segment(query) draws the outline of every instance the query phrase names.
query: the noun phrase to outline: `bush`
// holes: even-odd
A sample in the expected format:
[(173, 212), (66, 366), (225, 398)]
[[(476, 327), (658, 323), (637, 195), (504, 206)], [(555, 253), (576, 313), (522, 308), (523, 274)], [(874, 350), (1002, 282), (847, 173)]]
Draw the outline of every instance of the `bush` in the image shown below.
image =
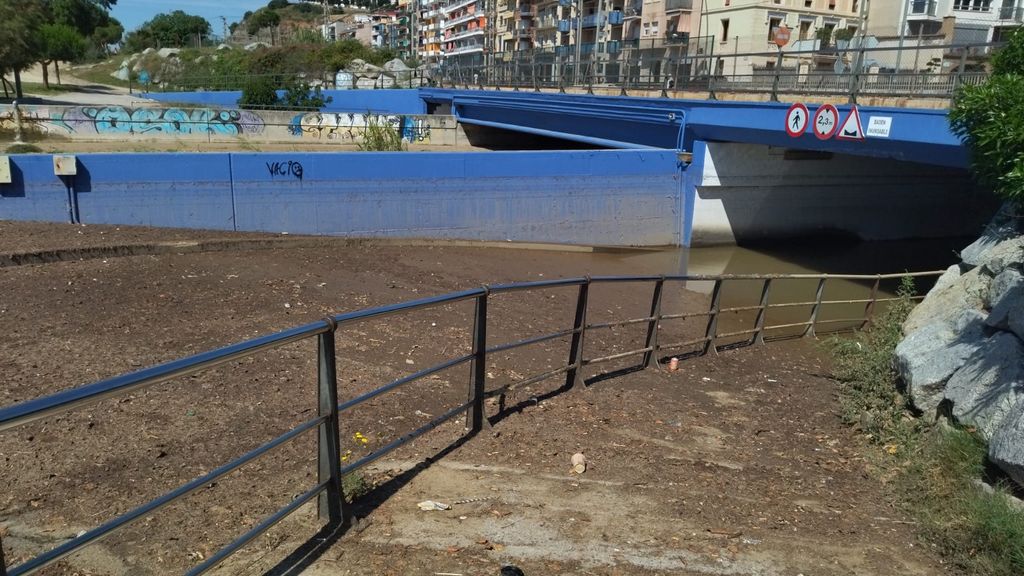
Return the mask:
[(405, 151), (406, 147), (399, 130), (389, 125), (386, 119), (381, 119), (374, 115), (366, 113), (366, 126), (364, 132), (362, 141), (358, 145), (359, 150), (364, 151)]
[(993, 57), (993, 75), (986, 83), (978, 86), (963, 86), (956, 94), (950, 114), (950, 121), (953, 131), (962, 138), (970, 152), (972, 169), (979, 182), (992, 187), (997, 195), (1020, 206), (1024, 206), (1024, 34), (1018, 31), (1010, 39), (1009, 43)]
[(270, 78), (262, 77), (258, 77), (251, 80), (244, 88), (239, 102), (239, 106), (244, 109), (258, 109), (276, 106), (278, 100), (275, 83)]
[(41, 153), (44, 151), (37, 146), (30, 144), (13, 144), (6, 149), (6, 154), (18, 154)]
[(271, 1), (267, 4), (267, 8), (274, 10), (279, 9), (285, 8), (289, 6), (289, 0), (269, 0)]
[(278, 101), (278, 105), (292, 109), (303, 108), (321, 108), (327, 103), (332, 101), (331, 97), (324, 98), (320, 88), (311, 89), (309, 85), (303, 81), (299, 81), (287, 87), (285, 93), (282, 98)]

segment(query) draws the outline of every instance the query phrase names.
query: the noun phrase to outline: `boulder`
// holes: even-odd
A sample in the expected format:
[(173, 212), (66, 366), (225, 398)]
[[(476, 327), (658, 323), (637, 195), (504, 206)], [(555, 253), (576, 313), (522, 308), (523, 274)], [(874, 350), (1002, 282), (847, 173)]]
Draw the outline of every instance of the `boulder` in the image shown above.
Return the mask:
[(180, 49), (174, 48), (162, 48), (157, 51), (157, 55), (161, 58), (165, 59), (172, 58), (178, 58)]
[(960, 266), (955, 264), (949, 267), (937, 280), (931, 291), (940, 291), (945, 289), (954, 283), (961, 277), (962, 273)]
[(356, 78), (355, 83), (355, 89), (374, 89), (376, 86), (376, 79), (372, 78), (364, 77), (361, 76)]
[(980, 266), (983, 258), (990, 249), (1004, 241), (1016, 237), (1021, 231), (1020, 219), (1016, 215), (1016, 208), (1007, 202), (996, 214), (976, 241), (961, 251), (961, 258), (964, 264), (971, 266)]
[(1024, 263), (1024, 236), (1014, 238), (1005, 240), (992, 247), (979, 258), (979, 266), (993, 276), (1000, 274), (1005, 270), (1009, 268), (1020, 268), (1023, 261)]
[(1024, 285), (1024, 275), (1013, 269), (1007, 268), (993, 278), (988, 291), (984, 299), (984, 304), (986, 308), (990, 309), (1003, 299), (1010, 291), (1018, 288)]
[(117, 79), (124, 81), (128, 81), (130, 74), (129, 68), (127, 66), (123, 66), (111, 74), (111, 76)]
[(939, 405), (945, 397), (944, 390), (948, 379), (968, 361), (981, 347), (984, 339), (984, 314), (976, 309), (961, 310), (951, 322), (940, 318), (910, 333), (896, 348), (896, 369), (905, 383), (913, 404), (926, 415), (934, 416)]
[(260, 48), (270, 48), (269, 44), (265, 43), (266, 42), (257, 41), (244, 46), (244, 50), (248, 51), (252, 51), (256, 50)]
[[(1019, 327), (1024, 319), (1022, 315), (1024, 311), (1024, 285), (1016, 285), (1010, 287), (992, 301), (992, 307), (985, 324), (991, 328), (1002, 330), (1011, 330), (1011, 317), (1015, 318), (1013, 323)], [(1014, 333), (1020, 338), (1022, 336), (1015, 329)]]
[(383, 65), (383, 69), (389, 72), (394, 72), (407, 71), (411, 70), (401, 59), (396, 58), (387, 62)]
[(151, 47), (144, 50), (143, 50), (141, 54), (144, 55), (154, 54), (157, 50)]
[(224, 43), (222, 43), (218, 45), (216, 49), (219, 51), (224, 50), (230, 50), (233, 48), (229, 45)]
[(905, 334), (910, 334), (929, 324), (939, 321), (950, 324), (966, 310), (980, 310), (984, 308), (984, 297), (988, 294), (991, 278), (982, 268), (978, 267), (962, 275), (955, 281), (944, 286), (937, 284), (920, 304), (913, 309), (902, 327)]
[(991, 438), (988, 451), (989, 460), (1003, 470), (1019, 485), (1024, 486), (1024, 405), (1018, 405), (1015, 409), (1013, 414), (1004, 419), (1002, 424)]
[(945, 398), (952, 402), (952, 415), (961, 423), (975, 426), (988, 438), (992, 438), (1002, 423), (1024, 399), (1024, 344), (1015, 335), (1001, 331), (980, 344), (977, 352), (969, 358), (965, 364), (950, 377), (945, 388)]

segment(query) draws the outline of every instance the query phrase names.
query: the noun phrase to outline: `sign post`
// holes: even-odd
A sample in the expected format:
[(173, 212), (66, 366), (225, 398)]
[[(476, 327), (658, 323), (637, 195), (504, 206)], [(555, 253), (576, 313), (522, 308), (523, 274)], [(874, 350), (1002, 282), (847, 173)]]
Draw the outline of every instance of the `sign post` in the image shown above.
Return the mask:
[(778, 90), (781, 70), (783, 62), (783, 47), (787, 45), (791, 36), (791, 30), (783, 24), (777, 27), (772, 30), (772, 42), (777, 46), (778, 52), (775, 68), (770, 100), (774, 102), (778, 102)]

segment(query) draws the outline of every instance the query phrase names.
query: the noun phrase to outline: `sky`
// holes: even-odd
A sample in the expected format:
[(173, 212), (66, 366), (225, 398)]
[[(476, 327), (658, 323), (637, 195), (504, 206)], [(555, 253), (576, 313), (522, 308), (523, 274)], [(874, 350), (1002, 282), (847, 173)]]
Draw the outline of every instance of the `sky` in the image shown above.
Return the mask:
[(177, 10), (182, 10), (190, 14), (202, 16), (208, 20), (214, 33), (218, 35), (222, 34), (223, 26), (220, 17), (224, 16), (229, 23), (240, 21), (245, 11), (253, 11), (266, 5), (269, 0), (118, 0), (110, 13), (122, 23), (126, 31), (132, 31), (157, 14)]

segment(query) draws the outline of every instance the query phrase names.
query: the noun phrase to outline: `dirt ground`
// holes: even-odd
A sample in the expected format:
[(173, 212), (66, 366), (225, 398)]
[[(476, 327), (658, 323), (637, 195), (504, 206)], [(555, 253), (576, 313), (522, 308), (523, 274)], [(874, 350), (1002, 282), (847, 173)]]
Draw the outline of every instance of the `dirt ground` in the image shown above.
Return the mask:
[[(313, 507), (308, 505), (220, 567), (220, 574), (497, 574), (502, 563), (518, 564), (526, 574), (737, 574), (748, 575), (945, 574), (945, 568), (927, 555), (886, 491), (869, 473), (854, 434), (839, 423), (826, 359), (812, 340), (793, 340), (685, 360), (679, 371), (626, 371), (636, 358), (588, 367), (586, 390), (560, 391), (564, 376), (525, 387), (487, 407), (492, 427), (469, 439), (459, 418), (377, 461), (351, 480), (374, 488), (352, 505), (359, 522), (343, 536), (319, 534)], [(0, 407), (343, 312), (482, 285), (565, 276), (653, 273), (627, 254), (364, 244), (327, 240), (289, 246), (252, 244), (246, 249), (134, 255), (0, 266)], [(0, 434), (0, 536), (9, 565), (20, 562), (219, 466), (316, 415), (315, 341), (306, 340)], [(42, 572), (48, 574), (174, 574), (194, 566), (316, 483), (315, 435), (308, 434)], [(341, 401), (470, 350), (470, 301), (341, 327), (336, 338)], [(466, 400), (469, 368), (466, 364), (376, 398), (341, 415), (343, 451), (352, 462)], [(259, 235), (0, 222), (0, 253), (177, 241), (255, 238)], [(489, 306), (489, 345), (568, 328), (572, 318), (575, 288), (496, 295)], [(569, 341), (557, 338), (542, 345), (490, 355), (486, 369), (489, 390), (565, 364)], [(589, 323), (646, 316), (651, 287), (615, 283), (592, 288)], [(640, 348), (642, 325), (588, 332), (587, 358)], [(665, 314), (705, 306), (707, 294), (672, 286), (665, 294)], [(663, 341), (683, 340), (703, 330), (703, 322), (663, 322)], [(421, 512), (415, 505), (425, 498), (454, 504), (451, 511)], [(589, 468), (582, 476), (568, 472), (574, 452), (586, 453)]]

